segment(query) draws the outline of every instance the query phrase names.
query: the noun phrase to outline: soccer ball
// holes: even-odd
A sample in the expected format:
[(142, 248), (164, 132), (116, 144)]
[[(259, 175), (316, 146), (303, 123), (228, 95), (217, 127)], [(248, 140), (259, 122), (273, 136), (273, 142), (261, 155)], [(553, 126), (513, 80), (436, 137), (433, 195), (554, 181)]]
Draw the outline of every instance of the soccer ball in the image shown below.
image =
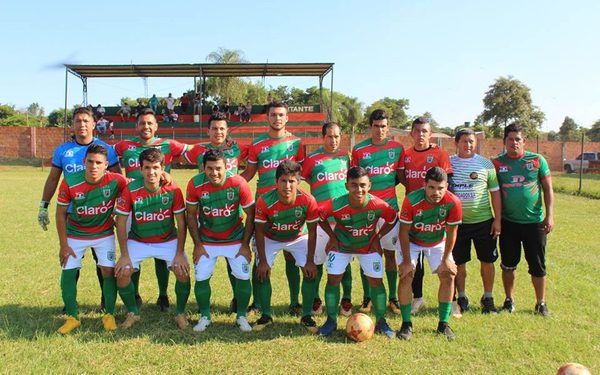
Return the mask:
[(346, 326), (347, 337), (356, 342), (360, 342), (365, 341), (369, 339), (373, 336), (375, 327), (373, 322), (371, 318), (365, 314), (361, 313), (356, 313), (348, 318)]
[(586, 367), (580, 364), (576, 363), (567, 363), (562, 365), (562, 366), (558, 368), (556, 375), (591, 375), (591, 374), (590, 370)]

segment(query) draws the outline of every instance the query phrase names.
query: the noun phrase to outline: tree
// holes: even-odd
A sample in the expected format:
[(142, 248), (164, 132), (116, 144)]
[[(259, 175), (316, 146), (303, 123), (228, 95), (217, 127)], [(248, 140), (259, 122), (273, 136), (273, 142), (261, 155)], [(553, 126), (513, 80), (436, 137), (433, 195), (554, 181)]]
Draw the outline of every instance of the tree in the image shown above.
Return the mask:
[(600, 142), (600, 120), (597, 120), (592, 126), (586, 133), (586, 134), (590, 139), (591, 141), (596, 142)]
[(355, 144), (355, 134), (357, 130), (358, 125), (362, 122), (363, 116), (363, 112), (362, 103), (359, 102), (357, 98), (353, 97), (348, 97), (340, 103), (340, 108), (339, 112), (341, 117), (337, 122), (341, 123), (340, 127), (342, 131), (348, 129), (351, 135), (350, 148), (353, 148)]
[(37, 103), (33, 103), (28, 106), (26, 110), (17, 110), (13, 105), (0, 105), (0, 126), (43, 126), (46, 120), (44, 116), (44, 109)]
[(493, 134), (496, 136), (501, 136), (504, 127), (513, 122), (519, 122), (525, 129), (526, 136), (536, 135), (545, 117), (544, 113), (532, 104), (530, 89), (520, 81), (509, 76), (496, 79), (495, 83), (490, 86), (483, 99), (484, 109), (476, 121), (490, 126)]
[(581, 139), (581, 131), (579, 127), (572, 118), (566, 116), (559, 130), (560, 140), (563, 141), (577, 141)]
[[(206, 89), (208, 95), (215, 97), (216, 100), (222, 101), (227, 100), (233, 103), (243, 101), (246, 92), (245, 89), (244, 81), (236, 77), (210, 77), (206, 82), (207, 86)], [(243, 51), (239, 50), (230, 50), (225, 48), (219, 47), (217, 51), (211, 52), (206, 58), (207, 61), (217, 64), (234, 64), (247, 63), (243, 56)]]
[(364, 128), (368, 127), (368, 118), (372, 111), (379, 109), (385, 110), (388, 114), (389, 119), (388, 123), (390, 127), (405, 128), (408, 121), (408, 117), (406, 111), (409, 106), (409, 99), (396, 99), (385, 97), (373, 103), (366, 108), (365, 118), (362, 124)]
[[(48, 118), (47, 118), (49, 126), (53, 126), (64, 127), (65, 125), (64, 121), (65, 117), (65, 111), (64, 107), (59, 109), (53, 110), (48, 116)], [(67, 110), (67, 124), (70, 124), (72, 120), (73, 116), (73, 111), (74, 110), (71, 109)]]

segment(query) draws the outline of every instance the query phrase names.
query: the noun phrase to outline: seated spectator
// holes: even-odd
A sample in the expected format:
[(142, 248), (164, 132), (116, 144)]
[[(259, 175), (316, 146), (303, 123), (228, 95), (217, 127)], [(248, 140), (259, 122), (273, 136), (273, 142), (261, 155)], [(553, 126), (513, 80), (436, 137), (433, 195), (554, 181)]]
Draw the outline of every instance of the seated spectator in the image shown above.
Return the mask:
[(245, 122), (250, 122), (251, 120), (252, 109), (252, 105), (250, 101), (247, 101), (246, 105), (245, 106)]
[(193, 114), (195, 115), (199, 115), (201, 111), (202, 99), (202, 97), (200, 93), (196, 93), (193, 99)]
[(224, 104), (222, 106), (222, 111), (226, 116), (229, 121), (230, 119), (230, 104), (228, 100), (226, 100)]
[(131, 107), (125, 102), (124, 101), (121, 105), (121, 108), (116, 113), (120, 115), (122, 121), (125, 121), (126, 117), (128, 120), (131, 116)]
[(182, 114), (183, 114), (187, 113), (188, 105), (189, 107), (190, 100), (189, 96), (184, 92), (180, 99), (181, 113)]
[(136, 107), (135, 108), (135, 113), (134, 111), (133, 117), (137, 117), (137, 115), (143, 111), (146, 107), (142, 102), (141, 100), (138, 100), (138, 103)]
[(104, 107), (103, 108), (101, 104), (98, 104), (94, 111), (95, 115), (99, 117), (100, 118), (105, 116), (106, 111)]
[(170, 122), (175, 123), (179, 122), (178, 121), (178, 114), (173, 110), (171, 110), (169, 116)]
[(214, 105), (212, 108), (212, 115), (216, 115), (220, 113), (220, 110), (218, 105)]
[(243, 103), (239, 103), (237, 109), (233, 114), (239, 117), (239, 121), (242, 122), (242, 117), (245, 111), (245, 107), (244, 107)]
[(161, 112), (162, 121), (166, 123), (170, 122), (170, 117), (167, 113), (165, 109), (162, 109)]
[(101, 116), (97, 121), (96, 124), (96, 129), (99, 135), (100, 134), (105, 134), (108, 128), (109, 124), (109, 120), (108, 120)]

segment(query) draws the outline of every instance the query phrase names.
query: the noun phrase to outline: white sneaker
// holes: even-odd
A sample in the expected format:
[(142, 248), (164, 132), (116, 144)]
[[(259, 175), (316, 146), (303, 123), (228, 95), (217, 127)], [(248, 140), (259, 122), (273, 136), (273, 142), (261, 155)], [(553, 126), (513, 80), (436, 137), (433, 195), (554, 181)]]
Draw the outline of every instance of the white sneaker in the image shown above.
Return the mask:
[(461, 318), (462, 316), (461, 308), (460, 307), (457, 302), (458, 301), (453, 301), (452, 303), (452, 307), (451, 314), (453, 318)]
[(412, 315), (416, 315), (420, 310), (424, 308), (425, 304), (425, 302), (423, 298), (414, 298), (412, 302), (411, 313)]
[(207, 327), (211, 324), (211, 320), (204, 316), (202, 316), (198, 322), (193, 328), (193, 331), (200, 332), (201, 332), (205, 331)]
[(242, 317), (237, 318), (236, 323), (239, 329), (244, 332), (248, 332), (252, 331), (252, 327), (245, 316), (240, 316)]

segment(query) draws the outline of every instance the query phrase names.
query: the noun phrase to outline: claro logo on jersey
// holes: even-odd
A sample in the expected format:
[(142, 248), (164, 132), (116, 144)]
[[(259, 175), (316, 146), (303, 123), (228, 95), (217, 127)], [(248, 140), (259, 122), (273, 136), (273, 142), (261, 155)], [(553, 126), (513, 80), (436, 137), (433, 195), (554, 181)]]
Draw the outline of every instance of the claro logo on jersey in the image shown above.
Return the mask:
[(85, 170), (85, 166), (83, 165), (81, 165), (72, 163), (70, 164), (66, 164), (64, 167), (64, 171), (67, 173), (73, 173)]
[(299, 230), (302, 224), (302, 221), (297, 220), (292, 223), (273, 223), (273, 230), (278, 231), (286, 231)]
[(131, 168), (139, 168), (140, 164), (139, 165), (139, 160), (136, 158), (131, 158), (127, 160), (127, 166)]
[(161, 209), (157, 212), (143, 212), (145, 211), (137, 212), (135, 213), (135, 217), (136, 221), (141, 222), (151, 222), (162, 221), (167, 220), (171, 218), (171, 216), (168, 210), (165, 210)]
[(444, 222), (432, 224), (427, 224), (420, 222), (414, 224), (415, 229), (416, 229), (421, 232), (435, 232), (439, 231), (444, 230), (445, 226), (445, 220)]
[(374, 232), (375, 228), (375, 223), (373, 223), (360, 228), (348, 228), (349, 231), (352, 236), (355, 237), (368, 236), (369, 234)]
[(205, 216), (210, 217), (227, 217), (231, 216), (234, 210), (234, 205), (232, 204), (230, 205), (225, 205), (225, 207), (219, 208), (212, 208), (204, 206), (202, 209)]
[(268, 159), (263, 161), (263, 168), (275, 169), (276, 168), (285, 160), (292, 160), (293, 158), (292, 156), (288, 156), (283, 159), (279, 160), (274, 160)]
[(317, 173), (316, 178), (317, 182), (330, 181), (346, 181), (347, 169), (345, 168), (335, 172), (321, 172)]
[[(394, 172), (391, 165), (387, 163), (383, 166), (366, 166), (365, 168), (369, 174), (370, 175), (375, 175), (390, 174)], [(425, 173), (423, 176), (424, 177)]]
[(102, 205), (93, 207), (83, 206), (77, 207), (76, 211), (77, 215), (82, 216), (93, 216), (107, 213), (112, 212), (113, 208), (113, 202), (112, 201), (108, 202), (102, 202)]
[(406, 177), (412, 179), (424, 179), (426, 175), (427, 171), (425, 170), (406, 170)]

